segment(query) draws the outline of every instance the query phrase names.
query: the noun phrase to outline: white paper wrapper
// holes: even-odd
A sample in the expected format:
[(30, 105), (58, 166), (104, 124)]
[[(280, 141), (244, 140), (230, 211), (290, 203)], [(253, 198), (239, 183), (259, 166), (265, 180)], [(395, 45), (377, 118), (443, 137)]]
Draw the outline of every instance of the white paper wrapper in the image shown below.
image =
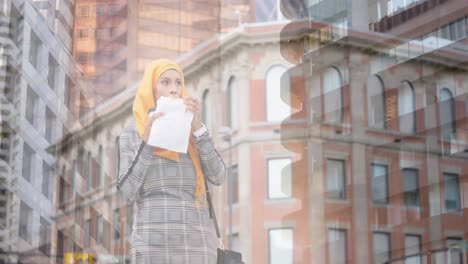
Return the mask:
[(150, 115), (161, 112), (166, 113), (154, 121), (151, 130), (148, 142), (149, 145), (166, 149), (182, 153), (187, 153), (193, 116), (193, 112), (186, 112), (186, 106), (181, 98), (176, 99), (167, 97), (161, 97), (157, 102), (157, 108)]

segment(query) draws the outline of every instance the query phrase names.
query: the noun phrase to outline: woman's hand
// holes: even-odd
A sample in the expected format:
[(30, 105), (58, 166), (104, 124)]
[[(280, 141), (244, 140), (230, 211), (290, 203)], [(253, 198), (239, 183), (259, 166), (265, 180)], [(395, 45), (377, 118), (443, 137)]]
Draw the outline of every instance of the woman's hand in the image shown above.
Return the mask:
[(160, 117), (164, 115), (163, 111), (158, 113), (150, 115), (145, 127), (143, 138), (144, 142), (147, 143), (148, 141), (152, 126), (153, 122)]
[(195, 131), (201, 128), (202, 127), (201, 120), (201, 109), (199, 101), (194, 97), (187, 97), (185, 98), (184, 99), (184, 103), (185, 103), (187, 107), (186, 111), (189, 111), (193, 113), (194, 115), (191, 126)]

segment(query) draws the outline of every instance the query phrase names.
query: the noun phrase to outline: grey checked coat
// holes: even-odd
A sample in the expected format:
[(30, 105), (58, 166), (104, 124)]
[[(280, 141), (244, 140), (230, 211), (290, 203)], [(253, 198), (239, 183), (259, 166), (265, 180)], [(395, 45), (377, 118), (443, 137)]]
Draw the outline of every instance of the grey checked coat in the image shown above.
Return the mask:
[[(207, 202), (199, 208), (196, 207), (195, 200), (196, 176), (193, 164), (188, 154), (178, 154), (181, 161), (177, 162), (153, 155), (154, 148), (144, 143), (137, 132), (133, 118), (120, 136), (120, 165), (117, 188), (123, 198), (129, 203), (136, 203), (137, 210), (130, 241), (131, 247), (130, 259), (132, 263), (197, 264), (216, 263), (216, 252), (218, 241), (210, 221)], [(207, 131), (196, 140), (203, 171), (209, 183), (219, 186), (226, 180), (226, 168)]]

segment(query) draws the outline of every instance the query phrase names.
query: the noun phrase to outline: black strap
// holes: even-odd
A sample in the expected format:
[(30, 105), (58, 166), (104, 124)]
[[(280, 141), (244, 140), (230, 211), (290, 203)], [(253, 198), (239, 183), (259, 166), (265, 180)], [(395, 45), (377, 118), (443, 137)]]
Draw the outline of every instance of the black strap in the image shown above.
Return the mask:
[(213, 220), (216, 232), (218, 239), (221, 239), (221, 237), (218, 224), (217, 221), (216, 216), (212, 203), (211, 194), (208, 185), (206, 175), (204, 180), (205, 184), (207, 200), (208, 201), (210, 218)]

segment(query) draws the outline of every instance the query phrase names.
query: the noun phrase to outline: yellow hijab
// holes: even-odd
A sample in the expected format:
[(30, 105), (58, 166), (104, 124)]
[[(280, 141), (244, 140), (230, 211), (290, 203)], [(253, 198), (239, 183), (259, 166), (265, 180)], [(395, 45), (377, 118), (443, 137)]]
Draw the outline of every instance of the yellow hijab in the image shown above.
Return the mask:
[[(152, 62), (146, 68), (143, 78), (137, 91), (133, 105), (133, 113), (136, 123), (137, 130), (141, 138), (143, 138), (144, 130), (149, 117), (149, 110), (156, 106), (153, 95), (153, 88), (157, 83), (161, 75), (166, 71), (170, 69), (174, 69), (178, 71), (181, 77), (182, 98), (184, 98), (188, 95), (184, 85), (184, 77), (181, 67), (173, 61), (166, 59), (160, 59)], [(204, 202), (206, 193), (205, 186), (204, 177), (198, 153), (193, 136), (191, 136), (189, 142), (188, 152), (194, 166), (196, 174), (196, 188), (195, 195), (197, 207)], [(155, 155), (179, 162), (179, 154), (176, 152), (156, 147), (154, 153)]]

